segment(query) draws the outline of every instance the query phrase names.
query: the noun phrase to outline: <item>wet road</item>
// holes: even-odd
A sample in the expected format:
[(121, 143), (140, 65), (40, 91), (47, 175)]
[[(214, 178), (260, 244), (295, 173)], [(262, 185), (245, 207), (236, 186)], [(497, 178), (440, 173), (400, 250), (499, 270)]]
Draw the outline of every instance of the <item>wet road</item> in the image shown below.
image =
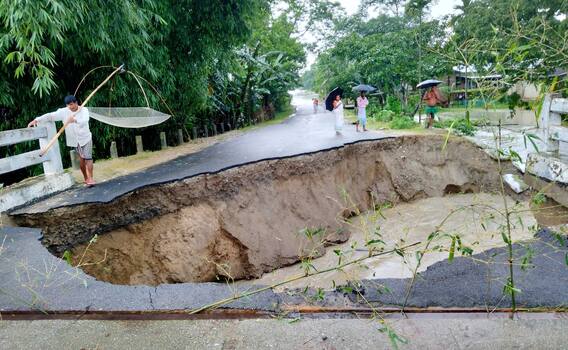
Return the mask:
[(101, 183), (92, 188), (77, 187), (15, 211), (11, 214), (22, 214), (44, 212), (61, 207), (90, 203), (107, 203), (118, 197), (147, 186), (166, 183), (200, 175), (219, 172), (231, 168), (268, 159), (282, 158), (336, 148), (362, 140), (372, 140), (386, 138), (386, 135), (376, 132), (356, 133), (354, 125), (345, 125), (342, 135), (335, 135), (333, 114), (320, 108), (318, 113), (314, 113), (311, 101), (312, 95), (302, 92), (295, 92), (293, 102), (297, 113), (280, 124), (263, 127), (209, 147), (199, 152), (187, 155), (149, 168), (142, 171), (130, 174)]

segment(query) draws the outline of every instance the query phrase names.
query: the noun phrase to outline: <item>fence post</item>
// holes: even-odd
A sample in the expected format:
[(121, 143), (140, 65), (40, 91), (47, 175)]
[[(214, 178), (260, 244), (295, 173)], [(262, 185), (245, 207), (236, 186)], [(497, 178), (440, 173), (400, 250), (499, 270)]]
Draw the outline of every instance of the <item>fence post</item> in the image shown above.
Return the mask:
[(167, 147), (166, 133), (164, 132), (160, 132), (160, 137), (161, 149), (166, 149)]
[(192, 128), (193, 140), (196, 140), (198, 138), (197, 129), (198, 128), (194, 127)]
[[(42, 163), (45, 175), (49, 175), (59, 173), (63, 171), (61, 156), (60, 152), (59, 143), (55, 141), (55, 143), (44, 156), (49, 160)], [(54, 122), (49, 122), (45, 123), (41, 123), (46, 127), (47, 133), (47, 138), (40, 138), (39, 141), (40, 147), (43, 149), (57, 132), (57, 130)]]
[(212, 124), (213, 134), (215, 136), (217, 136), (218, 132), (217, 131), (217, 126), (216, 124)]
[(553, 135), (553, 126), (561, 126), (561, 118), (559, 114), (551, 112), (551, 107), (553, 98), (558, 96), (551, 94), (546, 94), (543, 101), (541, 113), (540, 117), (541, 123), (541, 127), (543, 128), (546, 147), (546, 152), (553, 152), (558, 151), (559, 145), (559, 141), (551, 138)]
[(178, 144), (180, 144), (180, 145), (184, 143), (183, 134), (182, 129), (177, 129), (177, 134)]
[(117, 145), (115, 141), (112, 141), (111, 143), (110, 150), (110, 154), (111, 158), (118, 158), (118, 156)]
[(143, 146), (142, 137), (141, 135), (137, 135), (135, 136), (136, 142), (136, 148), (137, 154), (143, 152)]

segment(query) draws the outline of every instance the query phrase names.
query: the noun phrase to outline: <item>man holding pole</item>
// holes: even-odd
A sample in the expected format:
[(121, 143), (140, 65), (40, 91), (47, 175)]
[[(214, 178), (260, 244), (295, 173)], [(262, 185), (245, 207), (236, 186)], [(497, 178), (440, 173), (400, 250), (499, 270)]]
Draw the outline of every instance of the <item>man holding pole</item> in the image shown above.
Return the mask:
[(39, 122), (48, 121), (60, 121), (64, 122), (66, 126), (65, 130), (66, 136), (67, 146), (71, 147), (75, 147), (80, 159), (80, 168), (84, 178), (86, 186), (89, 187), (96, 185), (93, 176), (92, 141), (92, 135), (89, 129), (89, 110), (85, 107), (79, 106), (76, 97), (72, 95), (67, 95), (64, 100), (66, 107), (60, 108), (54, 112), (48, 113), (36, 118), (28, 124), (28, 127), (37, 126)]

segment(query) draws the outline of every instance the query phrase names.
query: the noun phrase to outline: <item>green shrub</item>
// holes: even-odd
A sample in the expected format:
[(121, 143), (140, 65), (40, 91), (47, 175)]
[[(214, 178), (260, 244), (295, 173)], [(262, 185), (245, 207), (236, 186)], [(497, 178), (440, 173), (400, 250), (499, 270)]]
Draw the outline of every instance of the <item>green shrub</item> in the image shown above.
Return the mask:
[(459, 135), (469, 136), (473, 136), (477, 128), (465, 118), (459, 118), (457, 119), (450, 119), (438, 122), (435, 122), (433, 126), (436, 128), (448, 128), (452, 127), (452, 131), (456, 134)]
[(392, 121), (395, 114), (393, 111), (387, 110), (382, 110), (377, 114), (375, 115), (375, 119), (379, 121), (385, 122), (389, 122)]
[(402, 110), (401, 103), (395, 96), (388, 96), (387, 98), (387, 102), (384, 109), (389, 110), (398, 114), (400, 114)]
[(366, 109), (367, 115), (370, 118), (377, 118), (377, 116), (381, 111), (382, 110), (379, 104), (374, 103), (370, 103), (367, 107)]
[(390, 129), (410, 129), (416, 126), (416, 124), (413, 119), (407, 116), (402, 115), (398, 114), (400, 115), (395, 115), (392, 120), (389, 124)]

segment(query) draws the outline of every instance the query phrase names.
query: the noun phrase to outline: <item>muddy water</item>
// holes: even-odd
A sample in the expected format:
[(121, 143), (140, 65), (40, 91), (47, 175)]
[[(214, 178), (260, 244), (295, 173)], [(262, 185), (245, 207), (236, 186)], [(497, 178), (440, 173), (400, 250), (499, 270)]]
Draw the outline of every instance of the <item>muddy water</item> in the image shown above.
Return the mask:
[[(365, 249), (365, 242), (374, 239), (382, 239), (385, 243), (385, 250), (421, 241), (419, 245), (407, 250), (403, 257), (393, 254), (383, 257), (370, 258), (362, 264), (349, 266), (340, 271), (334, 271), (287, 284), (281, 288), (298, 288), (306, 286), (317, 288), (332, 289), (333, 283), (340, 284), (350, 280), (381, 278), (410, 278), (416, 265), (416, 251), (425, 249), (428, 235), (439, 225), (444, 222), (441, 228), (442, 233), (459, 234), (464, 245), (471, 248), (475, 254), (491, 248), (505, 245), (498, 229), (504, 222), (495, 211), (486, 206), (491, 206), (499, 210), (504, 208), (503, 198), (497, 195), (482, 193), (478, 194), (458, 194), (419, 200), (409, 203), (403, 203), (393, 208), (381, 210), (381, 215), (376, 212), (370, 212), (352, 219), (349, 225), (353, 233), (350, 239), (345, 243), (327, 248), (325, 255), (312, 261), (317, 271), (338, 265), (338, 257), (334, 250), (340, 250), (344, 253), (343, 261), (356, 259), (369, 254)], [(508, 205), (522, 212), (514, 216), (513, 242), (530, 239), (533, 234), (529, 227), (537, 223), (527, 203), (516, 204), (509, 197)], [(419, 272), (423, 271), (429, 266), (437, 262), (448, 258), (450, 243), (450, 238), (441, 237), (430, 244), (430, 248), (438, 246), (442, 248), (434, 250), (430, 249), (423, 257)], [(302, 274), (302, 264), (295, 264), (266, 274), (251, 283), (264, 284), (272, 284)], [(454, 256), (462, 256), (457, 251)], [(469, 206), (468, 209), (457, 210)]]

